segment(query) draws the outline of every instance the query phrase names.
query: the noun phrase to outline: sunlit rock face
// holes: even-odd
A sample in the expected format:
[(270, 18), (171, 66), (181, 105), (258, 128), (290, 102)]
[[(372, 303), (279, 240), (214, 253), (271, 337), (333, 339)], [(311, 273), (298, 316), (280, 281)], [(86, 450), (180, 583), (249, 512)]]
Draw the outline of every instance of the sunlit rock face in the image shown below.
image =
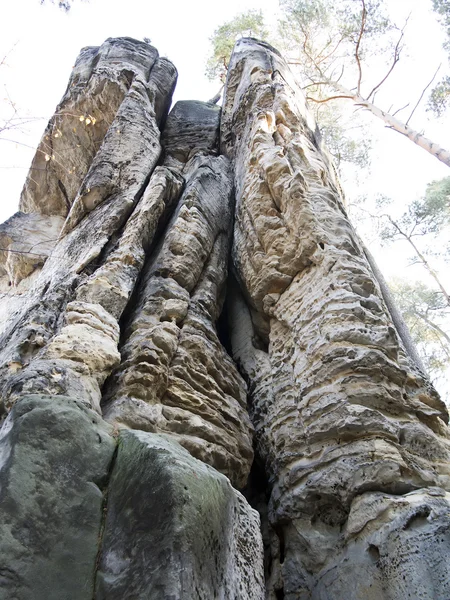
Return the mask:
[(233, 162), (236, 192), (233, 261), (240, 288), (235, 285), (230, 292), (230, 321), (233, 355), (249, 383), (251, 415), (255, 427), (257, 452), (264, 461), (271, 486), (268, 515), (279, 542), (269, 588), (273, 597), (282, 592), (285, 598), (437, 598), (449, 596), (450, 574), (446, 560), (450, 547), (448, 510), (450, 474), (446, 408), (428, 382), (405, 357), (405, 353), (363, 251), (345, 213), (335, 174), (311, 122), (305, 103), (283, 59), (269, 46), (247, 39), (237, 43), (229, 66), (222, 120), (222, 149)]
[(44, 134), (23, 190), (19, 212), (0, 227), (0, 408), (3, 427), (0, 433), (0, 599), (35, 600), (149, 599), (304, 600), (450, 598), (449, 551), (450, 475), (446, 409), (429, 382), (407, 357), (362, 246), (345, 215), (339, 183), (303, 97), (283, 59), (269, 45), (245, 38), (236, 45), (229, 67), (223, 107), (198, 101), (180, 101), (168, 112), (177, 75), (175, 67), (148, 44), (124, 37), (81, 51), (64, 96)]

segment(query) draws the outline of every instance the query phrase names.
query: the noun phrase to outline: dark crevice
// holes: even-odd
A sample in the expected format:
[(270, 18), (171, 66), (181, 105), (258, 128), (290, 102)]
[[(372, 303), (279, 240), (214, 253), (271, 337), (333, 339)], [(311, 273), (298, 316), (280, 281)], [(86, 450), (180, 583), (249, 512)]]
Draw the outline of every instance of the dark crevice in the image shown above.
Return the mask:
[(144, 264), (136, 280), (133, 290), (122, 314), (119, 320), (120, 334), (119, 350), (123, 344), (126, 329), (139, 302), (139, 297), (150, 275), (156, 275), (156, 273), (151, 273), (152, 267), (158, 256), (165, 239), (173, 221), (173, 216), (178, 213), (180, 202), (183, 198), (184, 186), (180, 191), (178, 199), (173, 201), (170, 207), (166, 206), (160, 218), (154, 235), (152, 241), (147, 249)]
[(119, 447), (116, 441), (116, 446), (112, 456), (105, 482), (101, 490), (103, 497), (101, 508), (101, 515), (99, 531), (97, 552), (93, 576), (92, 593), (92, 600), (95, 600), (96, 596), (96, 579), (101, 560), (102, 552), (103, 539), (106, 526), (106, 522), (108, 509), (109, 487), (113, 471), (116, 463)]
[(66, 205), (68, 212), (69, 212), (71, 208), (71, 204), (68, 197), (67, 191), (63, 183), (59, 178), (58, 181), (58, 186), (62, 193), (65, 200)]
[[(119, 352), (128, 338), (127, 330), (130, 323), (132, 322), (135, 311), (138, 306), (147, 281), (152, 276), (157, 274), (151, 271), (154, 264), (157, 259), (165, 239), (174, 219), (174, 215), (178, 213), (180, 204), (183, 199), (184, 188), (181, 188), (178, 200), (174, 200), (169, 207), (166, 207), (159, 221), (152, 241), (147, 249), (144, 264), (135, 282), (133, 290), (119, 320), (120, 337), (118, 346)], [(110, 400), (114, 385), (116, 370), (114, 370), (106, 379), (101, 389), (101, 405), (104, 409)]]
[(284, 600), (285, 597), (284, 590), (283, 588), (274, 590), (275, 592), (276, 600)]
[(218, 338), (221, 344), (231, 358), (232, 356), (232, 348), (229, 328), (228, 317), (228, 300), (226, 296), (223, 306), (222, 310), (218, 319), (216, 322), (216, 329)]
[[(90, 277), (97, 269), (105, 263), (109, 255), (115, 250), (120, 239), (126, 227), (129, 220), (142, 197), (150, 181), (152, 175), (156, 167), (157, 163), (156, 161), (154, 167), (149, 171), (134, 198), (133, 203), (121, 218), (117, 228), (96, 258), (85, 266), (82, 272)], [(102, 203), (102, 205), (110, 199), (106, 198)]]
[(269, 523), (268, 506), (271, 490), (271, 485), (266, 474), (263, 462), (255, 448), (255, 457), (250, 472), (246, 487), (241, 491), (250, 506), (260, 514), (261, 532), (263, 542), (264, 560), (264, 576), (266, 583), (270, 581), (273, 570), (278, 568), (278, 564), (272, 553), (274, 547), (273, 540), (276, 533)]
[(279, 556), (280, 564), (283, 564), (285, 559), (285, 541), (283, 527), (279, 526), (275, 528), (275, 532), (279, 540)]

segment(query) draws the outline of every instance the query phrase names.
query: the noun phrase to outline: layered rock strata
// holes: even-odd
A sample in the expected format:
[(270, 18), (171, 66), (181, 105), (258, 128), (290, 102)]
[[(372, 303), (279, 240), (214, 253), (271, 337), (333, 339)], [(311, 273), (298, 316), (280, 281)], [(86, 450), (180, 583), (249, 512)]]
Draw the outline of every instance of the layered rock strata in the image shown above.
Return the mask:
[[(233, 204), (231, 172), (228, 159), (213, 155), (217, 150), (220, 111), (214, 106), (186, 102), (177, 104), (169, 116), (164, 140), (166, 160), (185, 180), (184, 192), (159, 246), (152, 255), (137, 291), (137, 301), (126, 324), (121, 348), (122, 360), (111, 380), (106, 392), (105, 418), (132, 428), (155, 432), (168, 432), (196, 457), (224, 472), (239, 488), (245, 485), (253, 457), (250, 421), (246, 409), (246, 388), (235, 366), (218, 339), (215, 326), (220, 314), (227, 271)], [(195, 136), (185, 134), (190, 128), (196, 132)]]
[[(126, 255), (126, 244), (130, 245), (133, 228), (143, 247), (141, 254), (130, 259), (135, 268), (122, 273), (122, 265), (116, 263), (115, 295), (129, 297), (143, 262), (148, 237), (154, 235), (161, 212), (152, 216), (156, 222), (144, 231), (138, 216), (126, 223), (137, 204), (139, 215), (148, 200), (144, 192), (161, 152), (159, 127), (165, 118), (176, 80), (176, 69), (167, 59), (159, 59), (157, 51), (147, 44), (124, 38), (105, 42), (101, 47), (84, 49), (77, 61), (66, 93), (49, 125), (38, 149), (25, 185), (20, 206), (28, 221), (32, 218), (65, 219), (59, 237), (41, 271), (35, 275), (32, 289), (11, 307), (10, 317), (1, 337), (0, 376), (3, 406), (7, 411), (21, 394), (37, 393), (71, 395), (100, 411), (101, 386), (120, 358), (117, 348), (119, 339), (118, 319), (126, 303), (114, 308), (99, 288), (91, 295), (77, 291), (92, 275), (108, 259), (124, 229), (127, 239), (117, 251)], [(63, 161), (64, 181), (55, 148), (48, 161), (42, 158), (50, 138), (53, 145), (61, 144), (72, 158)], [(68, 205), (63, 208), (62, 189), (67, 191)], [(97, 146), (88, 145), (89, 136), (96, 140)], [(39, 168), (40, 177), (37, 181), (32, 174)]]
[(131, 597), (141, 599), (315, 600), (428, 598), (435, 600), (450, 597), (450, 473), (446, 407), (403, 346), (365, 252), (347, 218), (338, 181), (302, 95), (282, 57), (268, 45), (248, 38), (238, 42), (230, 61), (223, 108), (197, 101), (180, 101), (167, 116), (176, 77), (175, 67), (149, 44), (121, 37), (81, 51), (63, 98), (41, 141), (23, 192), (19, 212), (0, 227), (0, 381), (2, 429), (0, 435), (0, 598), (89, 600)]
[[(220, 109), (201, 102), (181, 102), (173, 109), (164, 137), (164, 157), (160, 140), (176, 77), (175, 68), (150, 45), (123, 38), (81, 52), (64, 97), (43, 138), (22, 195), (21, 210), (2, 227), (4, 267), (1, 274), (11, 292), (2, 297), (6, 318), (0, 351), (0, 384), (3, 415), (10, 413), (2, 430), (0, 510), (6, 524), (0, 598), (64, 598), (122, 597), (132, 590), (135, 597), (262, 598), (263, 592), (262, 545), (258, 515), (220, 472), (225, 473), (237, 487), (245, 485), (252, 461), (252, 427), (246, 409), (246, 386), (219, 339), (216, 328), (224, 297), (234, 201), (229, 160), (218, 155)], [(119, 523), (115, 513), (132, 485), (136, 493), (128, 498), (136, 515)], [(138, 541), (134, 533), (155, 517), (155, 506), (162, 506), (161, 520)], [(163, 549), (148, 554), (164, 530), (169, 534)], [(57, 515), (53, 527), (45, 528), (51, 504)], [(150, 495), (154, 501), (141, 513), (138, 507)], [(73, 146), (77, 148), (67, 161), (61, 152)], [(66, 560), (78, 568), (65, 575)], [(204, 462), (192, 459), (176, 440)], [(118, 437), (121, 427), (138, 430)], [(142, 432), (167, 432), (169, 439)], [(42, 246), (36, 258), (31, 253), (34, 246)], [(60, 521), (67, 508), (67, 527)], [(83, 524), (77, 533), (74, 525), (79, 518)], [(31, 174), (40, 168), (39, 182)], [(53, 153), (46, 155), (50, 137)], [(30, 499), (21, 505), (21, 493)], [(95, 452), (103, 457), (96, 465)], [(39, 551), (43, 560), (33, 561)]]
[(233, 161), (236, 192), (233, 262), (242, 291), (234, 287), (230, 301), (233, 355), (246, 377), (251, 391), (251, 414), (256, 432), (257, 451), (264, 460), (272, 486), (269, 507), (270, 523), (279, 540), (268, 596), (301, 599), (446, 597), (450, 590), (450, 572), (441, 557), (449, 552), (449, 461), (448, 412), (427, 380), (407, 357), (382, 298), (381, 291), (345, 213), (340, 193), (329, 159), (322, 149), (303, 99), (282, 57), (270, 46), (246, 38), (237, 43), (229, 66), (222, 120), (222, 149)]

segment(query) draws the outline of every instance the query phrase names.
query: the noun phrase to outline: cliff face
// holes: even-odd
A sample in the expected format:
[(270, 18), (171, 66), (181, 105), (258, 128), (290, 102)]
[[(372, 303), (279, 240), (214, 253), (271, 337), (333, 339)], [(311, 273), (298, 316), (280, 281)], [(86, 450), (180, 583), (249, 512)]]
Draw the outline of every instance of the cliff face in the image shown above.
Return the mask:
[(0, 272), (2, 328), (0, 348), (0, 382), (3, 425), (0, 435), (0, 599), (256, 599), (389, 599), (450, 597), (450, 451), (446, 407), (404, 349), (363, 249), (347, 218), (335, 173), (300, 92), (283, 59), (270, 46), (248, 38), (238, 42), (230, 62), (223, 107), (195, 101), (178, 102), (167, 116), (176, 79), (175, 67), (148, 44), (125, 38), (82, 50), (64, 96), (44, 134), (23, 191), (19, 212), (0, 227), (2, 246)]

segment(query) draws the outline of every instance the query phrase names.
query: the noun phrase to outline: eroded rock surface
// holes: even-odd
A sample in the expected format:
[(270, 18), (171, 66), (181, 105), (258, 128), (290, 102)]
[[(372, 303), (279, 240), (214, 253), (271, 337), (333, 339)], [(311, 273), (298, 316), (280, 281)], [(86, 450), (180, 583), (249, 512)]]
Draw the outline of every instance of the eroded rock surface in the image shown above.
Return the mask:
[[(0, 598), (82, 600), (124, 598), (232, 600), (403, 600), (410, 597), (437, 600), (450, 597), (450, 450), (446, 408), (401, 341), (366, 253), (347, 218), (335, 172), (297, 85), (278, 51), (254, 39), (239, 40), (230, 61), (223, 108), (199, 101), (180, 101), (168, 112), (176, 77), (175, 67), (148, 44), (124, 37), (81, 51), (64, 96), (41, 141), (23, 191), (19, 212), (0, 227), (0, 419), (6, 419), (0, 434)], [(260, 513), (262, 522), (246, 500), (235, 488), (240, 489)]]
[(0, 599), (7, 600), (14, 598), (28, 600), (92, 600), (99, 537), (103, 511), (104, 493), (115, 448), (115, 441), (110, 435), (112, 429), (94, 412), (75, 400), (66, 397), (30, 396), (21, 399), (12, 410), (0, 433), (0, 557)]
[[(149, 262), (138, 290), (136, 303), (124, 330), (124, 339), (121, 347), (122, 361), (112, 378), (106, 392), (107, 403), (104, 413), (107, 420), (145, 431), (169, 433), (195, 456), (223, 472), (240, 488), (245, 485), (252, 461), (252, 429), (246, 409), (246, 387), (236, 368), (218, 338), (215, 326), (221, 311), (226, 276), (233, 208), (232, 184), (230, 166), (227, 158), (214, 156), (218, 142), (219, 111), (205, 103), (178, 103), (169, 116), (165, 136), (166, 161), (177, 166), (185, 181), (185, 189), (162, 241)], [(187, 129), (195, 129), (196, 133), (191, 145), (185, 136)]]
[[(438, 559), (442, 551), (448, 552), (448, 520), (444, 515), (448, 502), (450, 449), (447, 428), (448, 412), (427, 380), (407, 357), (385, 306), (377, 282), (347, 218), (333, 172), (311, 124), (305, 103), (282, 58), (269, 46), (247, 38), (238, 42), (229, 66), (222, 126), (222, 146), (233, 161), (236, 191), (236, 214), (233, 251), (234, 266), (248, 304), (236, 287), (231, 296), (232, 350), (249, 382), (258, 453), (263, 457), (273, 486), (269, 506), (269, 519), (281, 542), (273, 567), (280, 562), (281, 578), (274, 573), (270, 598), (284, 592), (284, 599), (398, 598), (417, 597), (417, 580), (435, 582), (423, 597), (446, 597), (450, 592), (449, 569)], [(443, 536), (429, 535), (436, 528)], [(352, 529), (356, 510), (358, 526)]]
[[(182, 184), (177, 175), (166, 174), (167, 191), (158, 192), (162, 173), (155, 173), (155, 182), (149, 182), (161, 152), (159, 127), (166, 117), (176, 79), (176, 68), (166, 59), (159, 59), (156, 49), (145, 43), (125, 38), (107, 41), (101, 47), (84, 49), (75, 65), (67, 91), (48, 127), (37, 153), (22, 195), (21, 209), (30, 214), (18, 215), (12, 219), (44, 222), (60, 218), (59, 239), (32, 285), (15, 304), (2, 335), (0, 353), (0, 385), (3, 409), (7, 411), (22, 393), (59, 394), (73, 396), (100, 412), (101, 386), (118, 362), (119, 319), (143, 265), (145, 254), (160, 224), (167, 218), (171, 200)], [(68, 153), (72, 145), (75, 149), (59, 173), (59, 161), (51, 159), (39, 164), (50, 138), (55, 147), (61, 143)], [(60, 190), (65, 188), (69, 201), (65, 209)], [(33, 175), (35, 167), (41, 169), (39, 181)], [(98, 146), (87, 143), (90, 135)], [(43, 233), (43, 237), (55, 233), (50, 229)], [(151, 218), (148, 224), (145, 216), (150, 210)], [(75, 314), (84, 315), (77, 324)], [(72, 310), (72, 301), (78, 302), (76, 310)], [(71, 120), (74, 114), (76, 118), (76, 127)], [(66, 217), (61, 227), (61, 215)], [(1, 300), (6, 304), (8, 295)], [(129, 265), (122, 269), (125, 260)]]

